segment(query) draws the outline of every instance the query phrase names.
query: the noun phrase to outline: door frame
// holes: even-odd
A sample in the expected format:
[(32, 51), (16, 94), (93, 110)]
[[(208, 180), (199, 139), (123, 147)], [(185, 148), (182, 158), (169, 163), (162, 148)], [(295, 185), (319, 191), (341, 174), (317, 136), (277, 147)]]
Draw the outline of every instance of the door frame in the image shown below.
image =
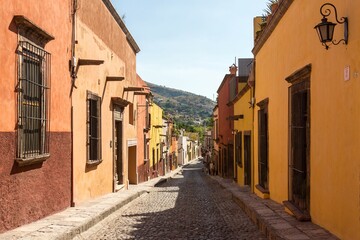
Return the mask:
[[(288, 158), (288, 201), (284, 201), (285, 207), (292, 212), (297, 219), (301, 221), (311, 221), (310, 210), (311, 205), (310, 202), (310, 180), (310, 167), (311, 129), (311, 89), (310, 84), (311, 68), (312, 68), (310, 63), (304, 67), (298, 70), (291, 75), (285, 79), (290, 84), (288, 91)], [(307, 145), (306, 150), (306, 181), (306, 200), (306, 204), (305, 209), (300, 209), (293, 201), (293, 191), (292, 187), (293, 179), (293, 166), (292, 133), (292, 125), (293, 121), (292, 116), (292, 97), (296, 92), (307, 91), (307, 109), (306, 134), (305, 141)]]
[[(123, 128), (124, 108), (122, 106), (114, 104), (113, 107), (113, 119), (112, 138), (112, 145), (111, 143), (113, 155), (113, 192), (120, 190), (116, 187), (118, 187), (116, 176), (117, 172), (117, 166), (116, 168), (117, 162), (115, 150), (116, 149), (115, 144), (115, 140), (116, 126), (117, 122), (121, 123), (122, 130), (121, 135), (121, 150), (123, 153), (123, 148), (124, 144), (123, 137), (124, 133)], [(124, 177), (123, 174), (124, 166), (123, 162), (124, 162), (122, 158), (122, 177)], [(122, 157), (123, 159), (123, 155), (122, 153)], [(124, 178), (122, 181), (124, 182)]]
[[(244, 135), (243, 145), (244, 159), (244, 185), (252, 186), (252, 150), (251, 152), (252, 146), (251, 135), (251, 131), (244, 131), (243, 135)], [(245, 154), (246, 150), (245, 145), (246, 145), (245, 138), (248, 138), (249, 142), (249, 151), (248, 153), (249, 157), (250, 158), (246, 159)], [(246, 185), (247, 180), (246, 182), (247, 177), (251, 180), (248, 181), (251, 181), (247, 184)], [(248, 176), (245, 176), (245, 172), (246, 173), (250, 175), (250, 178)], [(249, 172), (247, 171), (248, 169), (249, 171)]]

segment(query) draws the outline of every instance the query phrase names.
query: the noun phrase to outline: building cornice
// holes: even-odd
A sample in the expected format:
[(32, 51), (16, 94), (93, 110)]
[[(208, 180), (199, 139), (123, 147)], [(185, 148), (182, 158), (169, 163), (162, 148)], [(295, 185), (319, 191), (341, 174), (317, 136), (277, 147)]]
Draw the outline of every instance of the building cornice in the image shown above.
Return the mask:
[(103, 0), (103, 2), (114, 18), (115, 20), (126, 35), (126, 38), (132, 48), (135, 52), (136, 53), (140, 52), (140, 48), (139, 47), (130, 33), (125, 24), (120, 17), (110, 1), (111, 0)]
[(220, 85), (217, 91), (218, 94), (227, 80), (232, 78), (237, 76), (234, 74), (226, 74), (223, 79), (223, 80)]
[(254, 49), (253, 47), (252, 53), (256, 56), (272, 33), (290, 6), (293, 2), (295, 0), (281, 0), (277, 9), (273, 15), (271, 19), (267, 24), (267, 26), (263, 29), (261, 34), (260, 34), (258, 39), (255, 42)]

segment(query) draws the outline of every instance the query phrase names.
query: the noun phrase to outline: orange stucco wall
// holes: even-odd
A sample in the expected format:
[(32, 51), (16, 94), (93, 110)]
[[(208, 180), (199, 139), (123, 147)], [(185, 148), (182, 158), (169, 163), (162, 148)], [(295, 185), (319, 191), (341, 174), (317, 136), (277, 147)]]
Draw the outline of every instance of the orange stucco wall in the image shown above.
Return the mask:
[[(360, 130), (358, 126), (360, 121), (359, 98), (360, 83), (359, 79), (360, 59), (358, 55), (360, 48), (360, 32), (357, 25), (360, 21), (360, 17), (356, 10), (360, 8), (360, 2), (345, 0), (335, 0), (331, 2), (337, 7), (339, 16), (347, 16), (349, 20), (349, 45), (332, 46), (326, 51), (320, 43), (314, 27), (321, 19), (319, 12), (320, 6), (325, 2), (318, 0), (295, 0), (264, 45), (256, 55), (256, 102), (269, 98), (268, 112), (269, 122), (269, 179), (270, 197), (280, 203), (288, 198), (288, 89), (290, 85), (284, 79), (308, 64), (312, 65), (310, 84), (311, 101), (310, 106), (311, 111), (310, 152), (310, 212), (312, 221), (324, 227), (343, 239), (360, 239), (360, 192), (359, 183), (360, 173), (359, 148)], [(342, 38), (343, 26), (338, 24), (335, 30), (335, 40)], [(350, 80), (344, 81), (344, 70), (346, 66), (350, 66)], [(258, 134), (257, 124), (258, 118), (258, 106), (255, 110), (255, 124), (254, 135)], [(254, 155), (256, 162), (258, 157), (257, 137), (254, 137), (255, 146)], [(255, 163), (255, 181), (257, 181), (257, 163)]]
[[(100, 0), (92, 0), (90, 1), (80, 1), (76, 22), (76, 59), (83, 59), (104, 60), (103, 64), (98, 65), (80, 66), (77, 75), (76, 83), (77, 89), (73, 89), (72, 101), (73, 111), (73, 142), (75, 151), (73, 155), (74, 167), (73, 179), (74, 183), (74, 202), (78, 203), (113, 191), (114, 170), (113, 159), (113, 114), (111, 97), (121, 98), (133, 104), (133, 110), (136, 110), (136, 98), (132, 92), (124, 91), (125, 87), (136, 86), (136, 64), (135, 53), (127, 41), (124, 33), (106, 7)], [(94, 93), (101, 97), (101, 126), (102, 162), (96, 166), (90, 166), (86, 164), (86, 117), (87, 113), (86, 106), (87, 91)], [(129, 104), (124, 110), (123, 114), (122, 155), (123, 181), (126, 187), (128, 180), (128, 165), (129, 151), (133, 152), (134, 144), (137, 145), (137, 136), (136, 121), (130, 125), (129, 116)], [(125, 77), (123, 81), (106, 81), (107, 76)], [(136, 162), (136, 154), (131, 154), (131, 160)]]
[[(70, 6), (69, 1), (56, 2), (56, 7), (54, 7), (54, 1), (48, 1), (40, 3), (32, 3), (31, 7), (20, 0), (6, 1), (1, 3), (0, 12), (1, 16), (0, 23), (0, 38), (2, 43), (0, 47), (0, 56), (2, 60), (2, 75), (3, 81), (0, 82), (2, 99), (1, 109), (2, 115), (0, 119), (0, 124), (2, 131), (14, 131), (16, 120), (16, 114), (13, 113), (16, 109), (16, 94), (14, 90), (17, 81), (16, 76), (16, 57), (15, 52), (17, 44), (17, 33), (16, 26), (12, 22), (13, 15), (23, 15), (42, 29), (54, 36), (55, 40), (51, 41), (45, 46), (45, 50), (49, 52), (52, 56), (51, 61), (51, 109), (57, 109), (51, 111), (51, 119), (50, 130), (58, 132), (70, 132), (70, 108), (69, 110), (70, 100), (69, 96), (70, 90), (70, 75), (68, 65), (68, 60), (70, 59), (71, 41)], [(45, 16), (40, 12), (49, 12), (53, 12)], [(68, 16), (58, 19), (63, 15)]]
[[(124, 32), (120, 30), (119, 25), (115, 22), (113, 17), (106, 8), (102, 0), (78, 0), (80, 9), (78, 12), (78, 16), (85, 25), (89, 27), (98, 38), (115, 54), (121, 59), (126, 60), (126, 64), (124, 68), (127, 80), (133, 85), (137, 84), (136, 83), (136, 59), (134, 50), (131, 48)], [(98, 20), (93, 20), (95, 15)]]

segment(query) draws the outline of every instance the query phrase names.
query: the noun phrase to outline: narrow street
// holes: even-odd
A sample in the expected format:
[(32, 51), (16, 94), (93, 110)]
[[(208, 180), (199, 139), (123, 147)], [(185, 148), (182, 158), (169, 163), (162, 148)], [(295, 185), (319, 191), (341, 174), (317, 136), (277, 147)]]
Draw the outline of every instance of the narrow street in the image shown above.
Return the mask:
[(144, 195), (125, 206), (112, 215), (89, 230), (81, 235), (87, 239), (266, 239), (258, 230), (256, 226), (252, 223), (238, 205), (232, 201), (230, 193), (224, 190), (213, 180), (204, 174), (202, 170), (203, 164), (199, 161), (195, 161), (184, 167), (183, 171), (170, 180), (151, 190), (149, 194)]

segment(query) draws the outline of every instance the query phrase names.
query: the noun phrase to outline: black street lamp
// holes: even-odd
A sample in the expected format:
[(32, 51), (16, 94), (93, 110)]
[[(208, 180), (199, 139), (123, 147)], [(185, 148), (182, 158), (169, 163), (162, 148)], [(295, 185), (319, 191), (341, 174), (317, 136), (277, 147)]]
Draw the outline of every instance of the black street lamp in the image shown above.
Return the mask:
[[(326, 50), (328, 50), (329, 46), (327, 43), (331, 43), (337, 46), (340, 42), (344, 42), (344, 44), (348, 44), (348, 18), (346, 17), (341, 17), (340, 22), (338, 19), (336, 7), (332, 4), (330, 3), (326, 3), (322, 5), (320, 9), (320, 13), (323, 17), (321, 21), (322, 22), (318, 24), (313, 28), (315, 28), (318, 34), (321, 43), (325, 46)], [(337, 42), (333, 40), (333, 36), (335, 27), (338, 24), (328, 21), (327, 17), (331, 14), (331, 9), (330, 11), (329, 7), (333, 7), (335, 15), (335, 19), (337, 23), (342, 24), (344, 24), (344, 38), (342, 39)]]

